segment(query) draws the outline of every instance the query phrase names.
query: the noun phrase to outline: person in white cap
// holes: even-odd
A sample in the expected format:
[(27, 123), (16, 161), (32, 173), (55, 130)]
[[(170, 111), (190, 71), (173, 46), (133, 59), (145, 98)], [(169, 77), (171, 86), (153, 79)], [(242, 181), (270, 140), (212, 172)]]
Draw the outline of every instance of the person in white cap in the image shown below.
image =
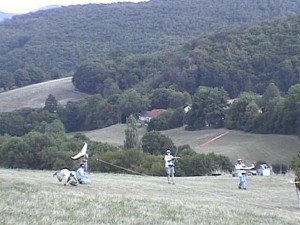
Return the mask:
[(171, 150), (169, 149), (167, 149), (166, 154), (164, 158), (165, 162), (165, 169), (168, 176), (167, 179), (168, 177), (168, 183), (170, 184), (172, 184), (170, 183), (175, 184), (175, 159), (181, 158), (179, 157), (175, 157), (171, 154)]
[(243, 162), (243, 160), (239, 158), (238, 160), (237, 158), (237, 162), (235, 166), (235, 171), (236, 169), (239, 179), (239, 183), (238, 188), (246, 190), (247, 188), (248, 182), (247, 178), (248, 174), (248, 170), (249, 170), (255, 167), (253, 163), (251, 166), (246, 166)]

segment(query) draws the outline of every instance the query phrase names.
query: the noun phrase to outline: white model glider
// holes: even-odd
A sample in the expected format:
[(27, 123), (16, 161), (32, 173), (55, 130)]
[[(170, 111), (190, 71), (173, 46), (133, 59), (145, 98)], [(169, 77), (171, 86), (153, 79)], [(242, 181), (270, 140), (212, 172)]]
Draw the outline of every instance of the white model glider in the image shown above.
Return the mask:
[(86, 156), (87, 148), (87, 144), (86, 141), (80, 152), (71, 158), (75, 160), (80, 158), (84, 156), (85, 154)]

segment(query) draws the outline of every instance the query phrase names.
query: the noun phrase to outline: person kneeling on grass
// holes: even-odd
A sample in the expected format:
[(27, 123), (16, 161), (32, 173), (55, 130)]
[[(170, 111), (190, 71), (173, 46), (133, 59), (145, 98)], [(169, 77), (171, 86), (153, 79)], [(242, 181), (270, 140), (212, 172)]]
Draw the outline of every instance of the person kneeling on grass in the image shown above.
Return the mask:
[(91, 184), (91, 181), (88, 176), (87, 177), (85, 170), (84, 172), (85, 164), (83, 163), (81, 163), (79, 168), (77, 169), (76, 174), (77, 179), (80, 184)]

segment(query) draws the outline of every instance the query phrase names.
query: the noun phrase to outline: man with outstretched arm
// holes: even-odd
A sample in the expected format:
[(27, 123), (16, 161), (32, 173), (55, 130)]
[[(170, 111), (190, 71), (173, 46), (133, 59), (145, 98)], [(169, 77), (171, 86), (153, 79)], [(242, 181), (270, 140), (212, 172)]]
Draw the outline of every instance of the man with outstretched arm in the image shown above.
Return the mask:
[(255, 167), (254, 164), (247, 166), (244, 164), (242, 159), (237, 159), (237, 162), (235, 166), (235, 169), (239, 178), (239, 183), (238, 188), (246, 190), (247, 188), (248, 182), (247, 178), (248, 176), (248, 172), (249, 170), (254, 168)]
[(165, 162), (165, 169), (168, 176), (167, 175), (168, 181), (169, 182), (167, 183), (172, 184), (170, 183), (175, 184), (175, 159), (181, 158), (179, 157), (175, 157), (171, 154), (171, 150), (169, 149), (167, 149), (166, 154), (164, 158)]

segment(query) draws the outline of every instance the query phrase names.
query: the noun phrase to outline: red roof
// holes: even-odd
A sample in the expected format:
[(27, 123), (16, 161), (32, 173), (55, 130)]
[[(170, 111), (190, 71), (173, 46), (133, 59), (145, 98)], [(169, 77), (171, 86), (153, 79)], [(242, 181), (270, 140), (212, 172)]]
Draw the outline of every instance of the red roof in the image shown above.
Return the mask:
[(165, 112), (167, 111), (164, 109), (154, 109), (152, 110), (148, 113), (148, 115), (149, 117), (154, 118), (160, 115)]

